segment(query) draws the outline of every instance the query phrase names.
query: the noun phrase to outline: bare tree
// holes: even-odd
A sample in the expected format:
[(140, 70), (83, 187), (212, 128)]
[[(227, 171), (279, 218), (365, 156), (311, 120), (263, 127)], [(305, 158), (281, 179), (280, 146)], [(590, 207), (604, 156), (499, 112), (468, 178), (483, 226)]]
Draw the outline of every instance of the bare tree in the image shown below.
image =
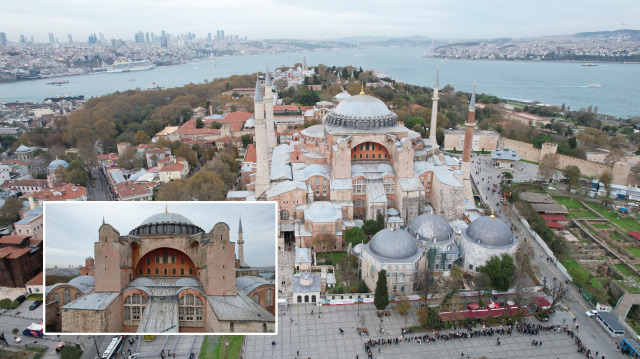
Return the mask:
[(346, 288), (349, 288), (358, 281), (358, 261), (356, 256), (347, 253), (337, 265), (337, 269), (338, 273)]
[(555, 154), (546, 154), (543, 158), (539, 164), (538, 169), (538, 175), (548, 181), (554, 174), (559, 165), (559, 160)]
[(532, 293), (529, 288), (531, 287), (531, 277), (539, 276), (539, 268), (532, 262), (535, 255), (534, 251), (530, 244), (526, 242), (520, 242), (514, 255), (514, 261), (515, 269), (512, 282), (515, 292), (513, 298), (514, 302), (518, 307), (517, 317), (523, 315), (522, 309), (525, 304), (531, 301), (532, 297)]
[(427, 266), (426, 266), (417, 273), (416, 282), (418, 291), (423, 299), (425, 306), (428, 307), (429, 301), (439, 294), (443, 292), (446, 286), (444, 281), (441, 277), (437, 276), (435, 271)]

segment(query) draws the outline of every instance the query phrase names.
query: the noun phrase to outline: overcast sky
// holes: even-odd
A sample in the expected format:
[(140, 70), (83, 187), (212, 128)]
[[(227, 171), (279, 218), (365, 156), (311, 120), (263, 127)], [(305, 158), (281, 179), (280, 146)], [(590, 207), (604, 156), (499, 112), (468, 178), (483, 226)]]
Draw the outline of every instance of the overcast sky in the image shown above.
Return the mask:
[[(46, 202), (44, 219), (46, 268), (51, 268), (55, 265), (67, 268), (69, 264), (84, 265), (86, 256), (94, 256), (94, 244), (98, 239), (98, 231), (104, 216), (105, 222), (113, 226), (122, 235), (126, 235), (150, 216), (165, 211), (165, 202)], [(230, 240), (236, 242), (238, 238), (238, 224), (240, 216), (242, 216), (245, 262), (252, 266), (275, 266), (275, 202), (255, 203), (229, 202), (218, 203), (196, 202), (168, 202), (168, 212), (183, 215), (208, 233), (217, 222), (226, 222), (230, 228)]]
[(48, 33), (52, 33), (61, 42), (67, 42), (67, 34), (72, 34), (75, 41), (86, 41), (90, 33), (102, 33), (108, 38), (132, 39), (136, 31), (160, 33), (161, 29), (173, 34), (194, 33), (200, 38), (211, 32), (214, 37), (217, 29), (224, 29), (226, 34), (236, 34), (254, 39), (261, 38), (284, 38), (329, 39), (350, 36), (406, 36), (419, 35), (441, 39), (456, 39), (535, 36), (565, 34), (589, 31), (614, 30), (623, 28), (640, 29), (640, 0), (617, 0), (610, 2), (598, 0), (549, 0), (527, 1), (499, 0), (461, 0), (453, 1), (431, 0), (368, 1), (356, 0), (345, 1), (341, 0), (308, 1), (300, 0), (118, 0), (102, 1), (68, 0), (30, 0), (26, 1), (4, 1), (0, 13), (0, 32), (6, 32), (9, 41), (17, 41), (20, 34), (35, 37), (36, 42), (48, 42)]

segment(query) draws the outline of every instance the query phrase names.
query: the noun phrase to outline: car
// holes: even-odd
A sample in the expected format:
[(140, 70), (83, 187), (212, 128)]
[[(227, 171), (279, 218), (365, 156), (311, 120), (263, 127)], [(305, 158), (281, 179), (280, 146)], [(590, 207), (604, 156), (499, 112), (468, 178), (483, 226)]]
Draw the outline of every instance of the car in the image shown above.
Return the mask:
[(33, 302), (29, 308), (29, 310), (34, 310), (41, 305), (43, 301), (41, 300), (37, 300)]
[(26, 299), (27, 298), (23, 295), (22, 295), (18, 297), (14, 300), (16, 301), (20, 304), (24, 302)]
[(585, 315), (589, 317), (593, 317), (599, 312), (596, 310), (590, 310), (586, 312)]

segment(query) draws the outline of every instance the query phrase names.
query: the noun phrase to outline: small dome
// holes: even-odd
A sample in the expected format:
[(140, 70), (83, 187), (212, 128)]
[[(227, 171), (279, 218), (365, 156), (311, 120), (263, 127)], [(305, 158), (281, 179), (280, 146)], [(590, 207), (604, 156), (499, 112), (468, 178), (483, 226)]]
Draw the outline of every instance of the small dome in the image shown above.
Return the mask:
[(93, 260), (95, 259), (90, 256), (85, 259), (86, 260)]
[(418, 248), (413, 239), (405, 230), (393, 230), (388, 228), (382, 230), (376, 234), (368, 244), (370, 250), (374, 254), (384, 258), (393, 259), (405, 259), (413, 256), (417, 254)]
[(21, 144), (15, 151), (15, 153), (22, 153), (31, 152), (32, 150), (31, 148), (26, 146), (23, 144)]
[(324, 126), (321, 124), (317, 124), (319, 125), (314, 125), (302, 130), (301, 134), (308, 137), (319, 138), (325, 138), (326, 136), (324, 132)]
[(470, 224), (464, 232), (466, 238), (471, 241), (480, 245), (497, 246), (505, 246), (513, 243), (512, 232), (508, 224), (498, 218), (492, 218), (488, 216), (484, 216), (477, 219)]
[(352, 97), (348, 92), (343, 90), (343, 91), (334, 96), (334, 98), (339, 99), (346, 99)]
[(64, 166), (62, 167), (67, 168), (69, 164), (65, 161), (60, 159), (56, 159), (49, 164), (48, 167), (49, 170), (55, 170), (60, 166)]
[(355, 128), (358, 129), (367, 129), (391, 127), (397, 125), (397, 115), (390, 111), (382, 101), (374, 97), (367, 95), (357, 95), (345, 99), (332, 111), (325, 116), (325, 123), (329, 125)]
[(436, 236), (436, 242), (445, 242), (451, 239), (454, 232), (452, 228), (444, 218), (438, 215), (426, 213), (417, 217), (408, 225), (407, 230), (413, 238), (428, 242), (433, 242), (433, 237)]

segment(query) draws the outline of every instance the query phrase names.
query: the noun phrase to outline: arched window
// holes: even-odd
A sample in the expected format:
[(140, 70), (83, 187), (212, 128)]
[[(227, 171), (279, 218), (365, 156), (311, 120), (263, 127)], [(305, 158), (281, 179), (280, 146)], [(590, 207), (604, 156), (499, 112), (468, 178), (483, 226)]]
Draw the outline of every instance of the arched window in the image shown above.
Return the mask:
[(172, 274), (175, 275), (176, 275), (176, 268), (173, 268), (172, 270)]
[(316, 301), (316, 296), (314, 295), (312, 295), (311, 300), (314, 304)]
[(265, 323), (262, 324), (263, 330), (263, 332), (266, 333), (267, 331), (267, 324)]
[(63, 304), (68, 304), (71, 300), (70, 289), (66, 288), (68, 289), (64, 289), (64, 300)]
[(80, 298), (81, 294), (79, 293), (78, 292), (75, 296), (75, 300), (76, 299)]
[(265, 299), (265, 306), (268, 307), (273, 306), (273, 290), (269, 289), (266, 290)]
[(168, 275), (168, 269), (166, 268), (164, 268), (164, 275)]
[(155, 274), (158, 275), (159, 275), (159, 270), (157, 267), (155, 270)]
[(59, 300), (59, 295), (58, 293), (54, 293), (53, 298), (54, 301), (58, 302)]
[(310, 296), (306, 295), (304, 297), (304, 302), (307, 303), (309, 302), (309, 297)]
[(259, 295), (256, 293), (254, 293), (252, 297), (252, 298), (255, 302), (259, 304)]
[(148, 275), (152, 274), (151, 273), (151, 272), (150, 268), (147, 268), (146, 273)]
[(192, 294), (187, 294), (179, 299), (179, 325), (185, 327), (203, 327), (203, 304), (200, 298)]
[(189, 270), (189, 274), (192, 275), (193, 275), (193, 270), (191, 267)]
[(280, 213), (280, 219), (283, 220), (288, 220), (289, 218), (289, 211), (287, 210), (281, 210)]
[(364, 200), (360, 199), (356, 199), (354, 202), (354, 206), (357, 207), (364, 207), (365, 205)]
[(323, 188), (323, 197), (326, 197), (327, 195), (327, 189), (325, 188)]
[(315, 177), (315, 186), (318, 186), (320, 182), (319, 177)]
[(139, 270), (139, 275), (142, 275), (143, 273), (143, 271), (141, 267)]
[(384, 187), (385, 193), (390, 194), (395, 194), (396, 191), (396, 187), (394, 179), (390, 177), (385, 177), (383, 180)]
[(181, 268), (181, 273), (179, 274), (184, 275), (184, 268)]
[(365, 192), (365, 180), (361, 178), (358, 178), (353, 181), (353, 190), (354, 194), (364, 194)]
[(302, 302), (302, 298), (299, 294), (297, 297), (297, 302), (300, 303)]
[(124, 325), (138, 325), (146, 307), (147, 302), (147, 298), (138, 294), (132, 294), (125, 299), (124, 306)]

